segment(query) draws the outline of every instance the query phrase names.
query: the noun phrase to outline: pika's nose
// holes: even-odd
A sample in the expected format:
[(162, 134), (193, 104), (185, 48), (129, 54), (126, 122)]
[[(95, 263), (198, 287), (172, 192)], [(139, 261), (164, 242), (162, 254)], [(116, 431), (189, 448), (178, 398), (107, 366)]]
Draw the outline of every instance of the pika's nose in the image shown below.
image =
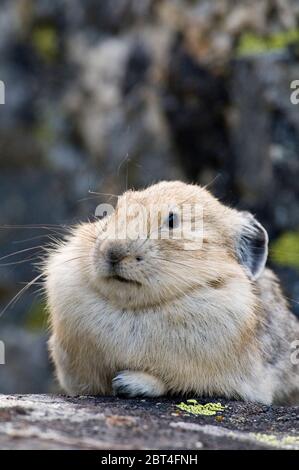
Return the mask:
[(118, 245), (112, 245), (106, 249), (104, 255), (107, 261), (112, 265), (114, 265), (118, 263), (123, 259), (126, 257), (126, 252), (124, 248), (122, 246)]

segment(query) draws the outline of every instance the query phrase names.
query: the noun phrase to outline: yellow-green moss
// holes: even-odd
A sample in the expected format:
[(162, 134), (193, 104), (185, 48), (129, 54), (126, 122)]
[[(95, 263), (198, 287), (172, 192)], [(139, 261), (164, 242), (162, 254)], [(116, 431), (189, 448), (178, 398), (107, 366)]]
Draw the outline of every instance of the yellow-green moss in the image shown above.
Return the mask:
[(272, 260), (276, 263), (280, 265), (292, 267), (299, 270), (299, 232), (286, 232), (271, 244), (270, 249), (270, 256)]
[(180, 404), (176, 405), (180, 410), (185, 411), (191, 414), (198, 415), (214, 415), (218, 412), (223, 411), (226, 407), (220, 404), (222, 403), (208, 403), (204, 405), (198, 403), (196, 399), (190, 399), (186, 402), (188, 403), (181, 402)]
[(276, 435), (272, 434), (254, 433), (250, 433), (250, 436), (259, 441), (260, 442), (277, 447), (286, 447), (297, 448), (299, 445), (299, 436), (292, 436), (288, 435), (280, 437)]
[(41, 301), (40, 302), (36, 301), (31, 307), (26, 317), (25, 324), (26, 329), (33, 331), (42, 330), (46, 330), (47, 324), (47, 315), (45, 303)]
[(245, 56), (255, 54), (259, 54), (275, 50), (279, 50), (284, 48), (291, 44), (295, 43), (299, 43), (299, 29), (293, 29), (285, 31), (266, 36), (259, 36), (256, 34), (248, 32), (242, 34), (237, 48), (237, 57)]
[(55, 137), (54, 132), (54, 131), (51, 127), (51, 123), (46, 121), (46, 120), (42, 121), (41, 119), (41, 122), (33, 128), (33, 132), (34, 136), (37, 140), (39, 142), (43, 144), (49, 145), (53, 143)]
[(32, 41), (33, 45), (41, 57), (46, 61), (53, 61), (57, 57), (59, 49), (59, 44), (57, 32), (55, 28), (47, 25), (48, 26), (38, 26), (33, 30), (32, 35)]

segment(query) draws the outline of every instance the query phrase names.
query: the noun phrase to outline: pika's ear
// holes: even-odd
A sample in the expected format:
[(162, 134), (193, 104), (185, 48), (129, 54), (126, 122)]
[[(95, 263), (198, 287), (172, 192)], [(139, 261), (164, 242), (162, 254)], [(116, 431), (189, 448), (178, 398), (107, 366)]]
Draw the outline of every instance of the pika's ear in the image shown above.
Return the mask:
[(244, 266), (250, 279), (255, 280), (260, 276), (264, 269), (267, 260), (268, 252), (268, 235), (264, 227), (255, 219), (253, 215), (248, 212), (241, 212), (243, 220), (241, 231), (238, 235), (237, 244), (237, 254), (239, 262)]

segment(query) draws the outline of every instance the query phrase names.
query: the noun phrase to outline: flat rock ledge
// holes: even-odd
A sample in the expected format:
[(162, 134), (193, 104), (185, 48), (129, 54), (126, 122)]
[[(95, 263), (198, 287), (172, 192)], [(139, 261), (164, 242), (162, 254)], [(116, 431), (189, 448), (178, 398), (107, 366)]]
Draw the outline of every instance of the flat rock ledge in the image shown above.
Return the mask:
[(113, 397), (72, 397), (45, 395), (0, 395), (0, 449), (92, 449), (96, 450), (168, 449), (299, 449), (299, 407), (286, 407), (268, 406), (221, 399), (206, 400), (198, 399), (198, 403), (219, 402), (227, 408), (213, 416), (193, 415), (176, 407), (182, 402), (181, 398), (137, 399), (121, 399)]

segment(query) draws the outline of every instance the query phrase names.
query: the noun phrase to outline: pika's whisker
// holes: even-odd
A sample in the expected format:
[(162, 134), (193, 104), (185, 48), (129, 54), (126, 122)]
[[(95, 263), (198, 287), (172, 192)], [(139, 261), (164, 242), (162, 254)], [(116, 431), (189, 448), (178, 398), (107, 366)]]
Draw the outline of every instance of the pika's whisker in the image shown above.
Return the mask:
[[(42, 234), (44, 235), (40, 235), (33, 237), (21, 240), (13, 240), (12, 243), (15, 244), (19, 244), (24, 243), (35, 240), (43, 238), (49, 238), (52, 236), (49, 234)], [(56, 234), (59, 235), (61, 234)], [(61, 236), (63, 236), (62, 234)]]
[(0, 268), (3, 267), (13, 266), (16, 265), (23, 264), (27, 262), (35, 260), (36, 258), (34, 255), (33, 257), (25, 258), (25, 259), (13, 262), (5, 263), (0, 263)]
[(117, 198), (120, 197), (119, 195), (111, 193), (97, 192), (89, 190), (88, 191), (89, 194), (93, 194), (99, 196), (108, 196)]
[(30, 229), (37, 230), (35, 229), (48, 230), (57, 230), (55, 229), (68, 230), (69, 226), (61, 224), (61, 225), (50, 224), (46, 224), (18, 225), (7, 224), (3, 224), (1, 225), (0, 226), (0, 230), (15, 229)]
[(39, 246), (36, 246), (28, 248), (11, 253), (0, 258), (0, 261), (7, 259), (13, 256), (15, 256), (19, 254), (34, 250), (40, 249), (44, 250), (45, 248), (45, 247), (41, 245), (37, 245)]
[(38, 280), (45, 274), (42, 273), (37, 276), (31, 281), (27, 283), (25, 287), (20, 290), (11, 300), (6, 306), (0, 313), (0, 318), (9, 308), (9, 307), (13, 306), (20, 297)]

